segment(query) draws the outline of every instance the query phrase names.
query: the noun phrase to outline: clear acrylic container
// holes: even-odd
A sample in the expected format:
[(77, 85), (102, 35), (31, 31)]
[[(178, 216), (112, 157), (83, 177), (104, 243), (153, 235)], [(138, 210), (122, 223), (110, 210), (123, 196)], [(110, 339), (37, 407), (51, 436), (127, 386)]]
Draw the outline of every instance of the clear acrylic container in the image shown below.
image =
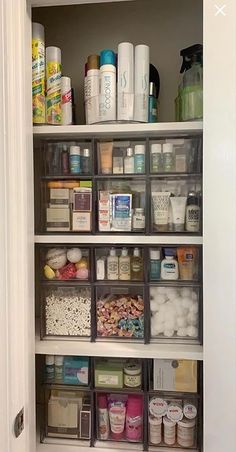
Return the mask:
[(151, 339), (165, 342), (176, 341), (174, 342), (195, 343), (201, 343), (201, 289), (197, 286), (192, 287), (172, 285), (173, 286), (165, 286), (163, 282), (163, 286), (150, 286), (150, 304), (151, 326)]
[(46, 286), (41, 289), (41, 338), (56, 337), (90, 337), (91, 333), (91, 287), (82, 286), (62, 286), (58, 287), (52, 286)]
[(103, 287), (101, 286), (96, 288), (97, 327), (97, 338), (116, 338), (130, 340), (144, 339), (144, 299), (143, 288), (142, 286), (138, 287)]
[(73, 280), (78, 281), (89, 281), (91, 274), (91, 262), (90, 249), (86, 248), (83, 248), (76, 246), (58, 246), (54, 247), (44, 246), (40, 246), (39, 251), (39, 260), (36, 264), (37, 268), (36, 269), (40, 274), (40, 278), (46, 281), (69, 281)]
[(109, 141), (101, 141), (97, 142), (97, 174), (104, 175), (126, 175), (131, 174), (136, 175), (145, 174), (146, 168), (146, 144), (145, 140), (113, 140)]
[(76, 141), (59, 141), (61, 142), (54, 141), (46, 142), (44, 148), (44, 154), (45, 176), (66, 176), (91, 175), (92, 167), (92, 145), (91, 141), (78, 142)]

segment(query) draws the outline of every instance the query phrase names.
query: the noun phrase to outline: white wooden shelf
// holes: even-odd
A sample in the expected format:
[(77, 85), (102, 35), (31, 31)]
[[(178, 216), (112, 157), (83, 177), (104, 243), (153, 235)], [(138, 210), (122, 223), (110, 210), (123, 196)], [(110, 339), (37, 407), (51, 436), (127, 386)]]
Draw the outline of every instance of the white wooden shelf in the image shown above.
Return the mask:
[(172, 235), (152, 235), (148, 236), (144, 235), (102, 235), (81, 235), (77, 234), (59, 235), (48, 235), (35, 235), (35, 243), (44, 244), (50, 244), (54, 243), (61, 244), (74, 244), (72, 243), (81, 244), (104, 244), (109, 245), (114, 244), (135, 244), (140, 245), (144, 244), (151, 245), (157, 244), (155, 245), (172, 245), (176, 244), (181, 245), (201, 245), (203, 242), (203, 236)]
[(108, 341), (99, 341), (95, 342), (75, 340), (52, 340), (40, 340), (39, 336), (36, 334), (35, 354), (43, 354), (71, 356), (89, 356), (100, 357), (149, 358), (170, 359), (203, 360), (203, 347), (199, 345), (169, 344), (162, 344), (156, 343), (144, 344), (139, 342), (135, 343)]
[(192, 122), (173, 122), (167, 123), (145, 124), (141, 123), (137, 124), (109, 124), (87, 125), (54, 126), (47, 125), (37, 126), (33, 127), (34, 138), (48, 138), (65, 137), (69, 138), (77, 136), (89, 138), (107, 136), (132, 136), (130, 135), (138, 136), (142, 136), (144, 135), (150, 137), (182, 135), (187, 135), (191, 134), (193, 135), (201, 133), (203, 129), (203, 121), (196, 121)]
[(31, 0), (29, 2), (32, 7), (36, 7), (55, 6), (65, 6), (83, 4), (105, 3), (107, 3), (121, 1), (135, 1), (133, 0)]

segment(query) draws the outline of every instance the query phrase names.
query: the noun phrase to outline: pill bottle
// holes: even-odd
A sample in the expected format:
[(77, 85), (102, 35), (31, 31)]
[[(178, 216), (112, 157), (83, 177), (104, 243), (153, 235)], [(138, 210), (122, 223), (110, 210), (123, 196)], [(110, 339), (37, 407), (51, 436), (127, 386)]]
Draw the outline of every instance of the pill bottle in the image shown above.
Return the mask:
[(162, 417), (155, 417), (151, 415), (149, 415), (149, 442), (152, 444), (157, 445), (161, 443), (162, 439)]
[(164, 429), (164, 443), (167, 445), (174, 445), (176, 441), (176, 423), (169, 419), (168, 419), (166, 415), (163, 419)]
[(194, 445), (195, 437), (195, 428), (196, 424), (195, 419), (192, 420), (184, 418), (182, 420), (178, 422), (177, 429), (177, 442), (179, 446), (184, 447), (191, 447)]

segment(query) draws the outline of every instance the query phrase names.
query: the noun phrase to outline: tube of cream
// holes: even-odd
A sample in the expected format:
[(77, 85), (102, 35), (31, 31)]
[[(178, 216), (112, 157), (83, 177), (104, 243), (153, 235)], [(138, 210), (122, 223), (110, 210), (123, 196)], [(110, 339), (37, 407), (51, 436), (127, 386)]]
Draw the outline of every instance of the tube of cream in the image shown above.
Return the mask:
[(109, 414), (111, 433), (113, 439), (115, 440), (119, 440), (123, 439), (124, 435), (125, 424), (126, 414), (126, 405), (124, 401), (120, 400), (111, 400), (109, 403)]
[(100, 172), (103, 174), (112, 174), (112, 158), (113, 146), (113, 142), (104, 142), (99, 144), (100, 164)]
[(169, 206), (170, 192), (152, 192), (153, 215), (153, 219), (154, 227), (157, 231), (164, 232), (168, 231), (168, 222)]
[(179, 197), (171, 197), (170, 200), (172, 208), (174, 232), (183, 232), (184, 230), (185, 221), (186, 207), (187, 197), (181, 197), (183, 196)]

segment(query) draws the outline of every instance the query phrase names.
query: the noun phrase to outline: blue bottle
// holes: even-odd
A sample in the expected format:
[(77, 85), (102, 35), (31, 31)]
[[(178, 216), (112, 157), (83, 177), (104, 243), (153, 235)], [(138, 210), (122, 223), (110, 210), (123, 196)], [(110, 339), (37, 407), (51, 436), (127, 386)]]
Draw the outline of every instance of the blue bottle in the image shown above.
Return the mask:
[(161, 276), (161, 269), (160, 250), (158, 249), (151, 249), (150, 252), (150, 279), (151, 281), (160, 280)]
[(73, 174), (80, 174), (81, 172), (81, 164), (80, 147), (78, 146), (71, 146), (70, 149), (70, 156), (69, 160), (70, 164), (70, 173)]
[(135, 145), (134, 154), (134, 173), (137, 174), (141, 174), (145, 173), (145, 145), (141, 144), (139, 145)]

